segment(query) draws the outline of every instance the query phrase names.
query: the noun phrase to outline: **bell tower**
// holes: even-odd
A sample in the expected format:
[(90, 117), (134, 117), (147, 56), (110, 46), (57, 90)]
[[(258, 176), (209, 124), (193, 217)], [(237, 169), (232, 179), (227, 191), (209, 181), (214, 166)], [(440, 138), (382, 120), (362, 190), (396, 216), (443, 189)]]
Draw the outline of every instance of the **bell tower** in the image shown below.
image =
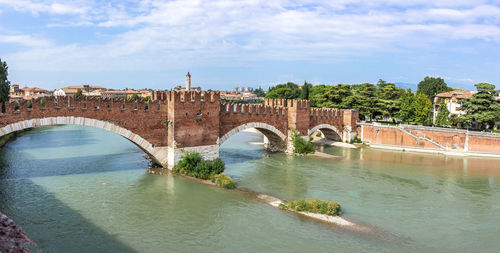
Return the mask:
[(186, 91), (190, 91), (191, 89), (191, 76), (189, 72), (188, 72), (186, 76)]

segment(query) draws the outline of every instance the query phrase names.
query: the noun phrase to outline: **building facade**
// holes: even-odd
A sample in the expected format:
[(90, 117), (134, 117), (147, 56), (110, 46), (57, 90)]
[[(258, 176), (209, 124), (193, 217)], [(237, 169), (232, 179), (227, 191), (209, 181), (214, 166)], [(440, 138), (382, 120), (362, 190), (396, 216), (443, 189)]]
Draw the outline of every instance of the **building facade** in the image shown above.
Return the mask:
[(445, 103), (446, 107), (450, 113), (450, 116), (453, 115), (459, 116), (466, 113), (461, 111), (459, 101), (471, 97), (474, 93), (464, 90), (453, 90), (455, 91), (446, 92), (437, 94), (434, 98), (433, 109), (433, 121), (435, 121), (438, 115), (441, 103)]

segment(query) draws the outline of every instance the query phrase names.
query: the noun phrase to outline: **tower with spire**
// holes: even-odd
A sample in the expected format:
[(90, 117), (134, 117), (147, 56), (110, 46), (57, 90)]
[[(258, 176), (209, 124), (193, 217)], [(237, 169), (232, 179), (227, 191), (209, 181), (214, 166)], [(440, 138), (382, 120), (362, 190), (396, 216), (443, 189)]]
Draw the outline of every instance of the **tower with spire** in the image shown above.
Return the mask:
[(188, 72), (186, 76), (186, 91), (191, 91), (191, 76), (189, 72)]

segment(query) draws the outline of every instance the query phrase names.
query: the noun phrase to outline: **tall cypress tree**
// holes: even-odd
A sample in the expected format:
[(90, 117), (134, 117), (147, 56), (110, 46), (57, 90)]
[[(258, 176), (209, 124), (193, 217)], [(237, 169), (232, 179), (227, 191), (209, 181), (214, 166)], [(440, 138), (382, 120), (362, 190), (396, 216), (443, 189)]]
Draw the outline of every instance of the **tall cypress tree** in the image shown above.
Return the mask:
[(435, 121), (435, 125), (440, 126), (445, 126), (450, 124), (449, 117), (450, 112), (449, 111), (446, 106), (446, 105), (443, 100), (440, 104), (438, 111), (438, 114)]
[(5, 112), (5, 104), (9, 99), (10, 83), (8, 79), (8, 67), (6, 63), (7, 62), (2, 61), (0, 57), (0, 99), (1, 107), (2, 112)]

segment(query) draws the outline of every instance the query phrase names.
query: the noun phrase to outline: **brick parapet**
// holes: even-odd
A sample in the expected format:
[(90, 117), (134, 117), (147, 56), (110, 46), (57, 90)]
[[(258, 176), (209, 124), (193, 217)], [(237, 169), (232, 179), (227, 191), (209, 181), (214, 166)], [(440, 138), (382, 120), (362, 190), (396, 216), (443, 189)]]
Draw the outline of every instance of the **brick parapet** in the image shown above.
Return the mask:
[[(6, 103), (6, 112), (0, 115), (0, 127), (25, 120), (36, 118), (43, 118), (65, 116), (70, 116), (81, 117), (100, 120), (110, 122), (134, 132), (141, 133), (142, 137), (151, 143), (158, 146), (162, 146), (167, 144), (167, 139), (164, 135), (166, 127), (162, 118), (161, 111), (153, 110), (145, 110), (145, 102), (137, 102), (137, 108), (135, 108), (135, 102), (122, 99), (108, 99), (87, 97), (79, 99), (75, 99), (71, 97), (44, 97), (45, 106), (41, 106), (42, 99), (36, 99), (31, 101), (22, 100), (18, 102), (13, 101)], [(149, 108), (159, 108), (163, 102), (160, 101), (149, 101)], [(32, 108), (27, 108), (30, 101), (32, 105)]]

